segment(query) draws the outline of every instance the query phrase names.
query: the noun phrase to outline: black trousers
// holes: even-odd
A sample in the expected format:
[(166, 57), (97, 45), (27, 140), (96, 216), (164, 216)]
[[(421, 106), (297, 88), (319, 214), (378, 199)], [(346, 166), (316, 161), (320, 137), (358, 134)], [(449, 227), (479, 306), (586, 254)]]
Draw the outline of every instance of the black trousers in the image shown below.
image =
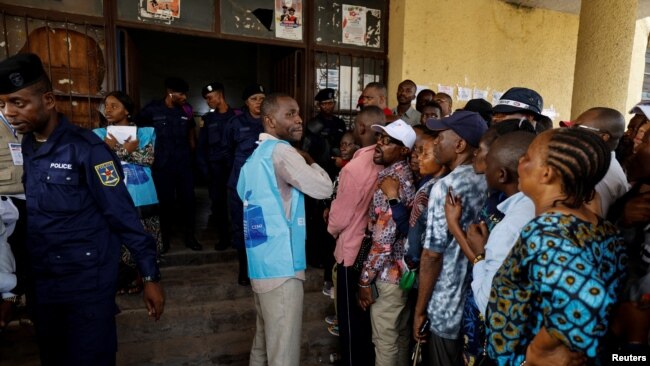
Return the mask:
[[(182, 224), (183, 236), (194, 236), (195, 218), (195, 202), (194, 183), (191, 165), (184, 167), (175, 167), (172, 169), (156, 169), (152, 171), (154, 182), (159, 200), (161, 233), (163, 242), (169, 243), (174, 222), (178, 222)], [(177, 201), (181, 211), (176, 215), (174, 213)]]
[(43, 366), (66, 366), (70, 365), (85, 366), (108, 366), (115, 365), (116, 361), (117, 341), (115, 317), (117, 309), (114, 299), (110, 298), (96, 303), (70, 304), (39, 304), (35, 306), (35, 316), (34, 321), (40, 353), (41, 362)]
[(350, 267), (346, 267), (338, 263), (337, 270), (336, 296), (338, 317), (340, 347), (341, 349), (341, 365), (355, 366), (374, 365), (375, 363), (374, 347), (372, 341), (372, 335), (370, 317), (369, 311), (363, 311), (358, 305), (357, 301), (359, 272)]
[(211, 201), (211, 210), (214, 217), (219, 239), (219, 246), (224, 248), (231, 246), (231, 238), (229, 214), (227, 186), (226, 185), (230, 170), (225, 162), (214, 161), (209, 163), (209, 175), (208, 190)]

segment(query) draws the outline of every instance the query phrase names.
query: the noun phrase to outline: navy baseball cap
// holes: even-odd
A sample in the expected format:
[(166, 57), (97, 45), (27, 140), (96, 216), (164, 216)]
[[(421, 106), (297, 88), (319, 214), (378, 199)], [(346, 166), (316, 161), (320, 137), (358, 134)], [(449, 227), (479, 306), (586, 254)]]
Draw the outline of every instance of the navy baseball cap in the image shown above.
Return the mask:
[(458, 110), (450, 116), (438, 120), (434, 119), (429, 119), (426, 121), (426, 125), (430, 130), (437, 131), (452, 130), (470, 145), (473, 147), (478, 147), (480, 139), (487, 130), (488, 129), (486, 121), (478, 113), (469, 111)]
[(504, 113), (506, 114), (527, 111), (537, 115), (542, 115), (543, 105), (543, 99), (539, 93), (531, 89), (520, 87), (513, 87), (504, 93), (498, 102), (493, 108), (493, 113)]
[(222, 92), (224, 91), (224, 87), (221, 83), (217, 82), (214, 82), (207, 85), (202, 88), (201, 93), (202, 97), (205, 98), (207, 94), (214, 91), (218, 91)]
[(10, 57), (0, 62), (0, 94), (9, 94), (30, 86), (47, 77), (40, 59), (36, 54), (30, 53), (22, 53)]
[(335, 90), (331, 88), (324, 88), (326, 89), (322, 89), (316, 94), (315, 99), (315, 101), (320, 102), (331, 101), (335, 100)]

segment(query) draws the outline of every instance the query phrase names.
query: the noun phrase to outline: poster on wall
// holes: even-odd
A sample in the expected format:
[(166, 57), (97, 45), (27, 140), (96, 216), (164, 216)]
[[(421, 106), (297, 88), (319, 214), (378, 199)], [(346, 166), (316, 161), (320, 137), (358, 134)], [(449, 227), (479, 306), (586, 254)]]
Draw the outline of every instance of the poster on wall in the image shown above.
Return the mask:
[(380, 48), (380, 28), (381, 10), (368, 8), (362, 6), (342, 4), (342, 43), (376, 48)]
[(163, 20), (170, 24), (172, 20), (180, 18), (180, 4), (181, 0), (139, 0), (139, 15), (144, 18)]
[(275, 0), (275, 37), (292, 40), (302, 40), (303, 19), (302, 16), (302, 0)]

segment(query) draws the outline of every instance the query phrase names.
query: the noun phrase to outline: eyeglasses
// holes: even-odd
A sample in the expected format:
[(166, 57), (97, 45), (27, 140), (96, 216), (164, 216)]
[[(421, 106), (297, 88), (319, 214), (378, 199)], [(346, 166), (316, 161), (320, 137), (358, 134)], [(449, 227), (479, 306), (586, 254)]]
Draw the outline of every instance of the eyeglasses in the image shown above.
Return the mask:
[(403, 142), (399, 140), (392, 138), (391, 136), (379, 133), (376, 133), (377, 143), (379, 143), (382, 145), (386, 145), (395, 144), (399, 146), (404, 146)]

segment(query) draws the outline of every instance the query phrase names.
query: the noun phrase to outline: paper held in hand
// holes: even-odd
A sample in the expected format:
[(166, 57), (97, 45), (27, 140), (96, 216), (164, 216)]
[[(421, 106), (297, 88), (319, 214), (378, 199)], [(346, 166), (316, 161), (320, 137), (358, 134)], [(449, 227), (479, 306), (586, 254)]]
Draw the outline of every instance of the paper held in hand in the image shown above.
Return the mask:
[(136, 140), (137, 136), (137, 126), (117, 126), (111, 125), (107, 127), (107, 133), (111, 134), (120, 144), (124, 144), (124, 143), (130, 136), (130, 141)]

